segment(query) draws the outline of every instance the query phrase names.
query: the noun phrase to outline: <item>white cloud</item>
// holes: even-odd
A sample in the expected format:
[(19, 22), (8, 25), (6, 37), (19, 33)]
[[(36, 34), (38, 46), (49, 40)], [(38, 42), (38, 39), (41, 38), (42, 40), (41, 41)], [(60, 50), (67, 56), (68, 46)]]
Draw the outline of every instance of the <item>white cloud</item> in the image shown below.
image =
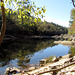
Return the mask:
[(44, 17), (44, 19), (48, 22), (52, 22), (60, 25), (65, 27), (69, 27), (69, 22), (67, 21), (62, 20), (53, 18), (48, 17)]

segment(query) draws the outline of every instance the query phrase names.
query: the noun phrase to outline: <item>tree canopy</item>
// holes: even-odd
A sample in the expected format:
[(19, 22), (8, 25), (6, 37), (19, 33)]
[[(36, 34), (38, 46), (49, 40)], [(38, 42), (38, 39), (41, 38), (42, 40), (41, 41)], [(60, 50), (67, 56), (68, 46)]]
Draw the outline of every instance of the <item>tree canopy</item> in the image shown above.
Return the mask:
[[(44, 6), (43, 7), (39, 7), (37, 8), (34, 2), (30, 2), (30, 0), (1, 0), (0, 5), (1, 6), (1, 9), (0, 10), (2, 12), (2, 26), (1, 26), (1, 32), (0, 32), (0, 45), (2, 41), (5, 34), (5, 31), (6, 31), (6, 14), (8, 14), (9, 12), (10, 11), (10, 13), (12, 15), (12, 13), (15, 13), (17, 9), (18, 11), (17, 13), (19, 14), (17, 16), (18, 16), (18, 18), (20, 18), (21, 19), (22, 18), (22, 20), (23, 20), (23, 18), (27, 17), (26, 18), (32, 19), (31, 15), (30, 17), (28, 17), (29, 15), (26, 14), (30, 14), (31, 12), (32, 16), (35, 16), (35, 19), (34, 20), (36, 22), (39, 21), (39, 16), (41, 18), (42, 15), (42, 18), (43, 18), (43, 13), (45, 13), (46, 10)], [(15, 9), (13, 9), (13, 5)], [(6, 5), (6, 8), (5, 8)], [(10, 10), (7, 9), (10, 9)], [(12, 8), (12, 11), (11, 11)], [(10, 7), (12, 7), (10, 8)], [(23, 21), (22, 22), (23, 22)]]
[(75, 34), (75, 9), (72, 9), (71, 12), (71, 17), (70, 15), (71, 20), (69, 21), (70, 25), (69, 32), (71, 34)]
[[(11, 19), (11, 15), (15, 14), (17, 16), (18, 20), (17, 22), (21, 22), (19, 23), (23, 25), (25, 20), (26, 20), (26, 23), (28, 21), (29, 22), (30, 20), (30, 23), (28, 24), (33, 25), (35, 24), (33, 22), (37, 22), (35, 23), (40, 22), (41, 22), (41, 18), (45, 17), (43, 16), (43, 12), (44, 14), (46, 10), (45, 7), (46, 6), (41, 7), (37, 7), (35, 4), (35, 2), (33, 2), (30, 0), (0, 0), (0, 4), (1, 8), (0, 10), (2, 13), (2, 23), (0, 35), (0, 45), (2, 41), (6, 31), (6, 15), (10, 15), (9, 16)], [(75, 3), (74, 5), (75, 1), (75, 0), (72, 0), (73, 5), (75, 8)], [(31, 18), (33, 21), (32, 23)], [(14, 17), (13, 18), (14, 20)], [(27, 17), (27, 20), (26, 19)]]

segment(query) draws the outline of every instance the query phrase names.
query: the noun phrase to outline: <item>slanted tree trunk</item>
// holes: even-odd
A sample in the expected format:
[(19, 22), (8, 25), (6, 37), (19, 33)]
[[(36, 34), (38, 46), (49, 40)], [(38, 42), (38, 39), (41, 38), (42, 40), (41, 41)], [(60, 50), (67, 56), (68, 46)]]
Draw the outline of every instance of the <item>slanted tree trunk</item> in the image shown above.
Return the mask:
[[(6, 28), (6, 18), (4, 5), (1, 6), (2, 14), (2, 23), (1, 30), (0, 41), (0, 45), (1, 45), (3, 38), (5, 34)], [(3, 2), (3, 0), (0, 1)]]
[(75, 3), (74, 5), (75, 1), (73, 0), (72, 1), (73, 5), (75, 8)]

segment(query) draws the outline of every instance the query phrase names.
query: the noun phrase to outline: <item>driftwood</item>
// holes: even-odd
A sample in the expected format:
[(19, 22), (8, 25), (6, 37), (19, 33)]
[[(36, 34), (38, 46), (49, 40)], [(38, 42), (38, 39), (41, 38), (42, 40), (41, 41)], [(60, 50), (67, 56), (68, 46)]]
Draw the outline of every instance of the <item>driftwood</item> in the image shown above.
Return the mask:
[(73, 58), (68, 59), (70, 60), (64, 62), (64, 64), (68, 63), (73, 61)]
[(68, 72), (75, 72), (75, 70), (70, 70), (72, 71), (65, 71), (60, 73), (59, 75), (61, 75)]
[[(62, 65), (61, 64), (58, 64), (53, 66), (49, 66), (45, 68), (37, 71), (34, 71), (33, 73), (30, 72), (30, 73), (27, 74), (32, 75), (36, 74), (39, 75), (39, 74), (44, 74), (44, 73), (53, 72), (51, 73), (52, 75), (56, 75), (54, 73), (55, 73), (59, 71), (62, 69), (72, 65), (75, 64), (75, 60), (73, 60), (73, 58), (70, 58), (69, 60), (66, 60)], [(66, 63), (68, 63), (68, 65)], [(66, 65), (65, 65), (66, 64)], [(42, 71), (41, 71), (42, 70)]]
[[(51, 72), (52, 72), (52, 75), (56, 75), (56, 72), (60, 71), (62, 69), (72, 65), (75, 64), (75, 60), (74, 62), (69, 63), (71, 64), (65, 65), (60, 65), (63, 67), (57, 68), (56, 67), (52, 69), (47, 70), (49, 69), (47, 68), (46, 68), (42, 71), (39, 70), (39, 71), (33, 73), (35, 74), (31, 73), (33, 74), (28, 73), (28, 75), (32, 75), (37, 74), (37, 75), (46, 73)], [(56, 64), (56, 66), (57, 66), (57, 65)], [(49, 67), (50, 69), (50, 66)]]
[(72, 65), (75, 64), (75, 62), (73, 62), (69, 64), (60, 68), (51, 70), (50, 71), (46, 71), (38, 74), (45, 74), (43, 73), (53, 72), (60, 71), (62, 69)]

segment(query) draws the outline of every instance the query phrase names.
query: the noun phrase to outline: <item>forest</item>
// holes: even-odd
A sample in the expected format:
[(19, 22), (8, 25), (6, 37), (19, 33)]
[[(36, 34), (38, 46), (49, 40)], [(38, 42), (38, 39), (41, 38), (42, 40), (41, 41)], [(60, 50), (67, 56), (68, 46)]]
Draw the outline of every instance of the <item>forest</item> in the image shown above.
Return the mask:
[[(14, 1), (9, 1), (7, 2), (6, 0), (6, 6), (9, 7), (4, 9), (3, 8), (3, 13), (1, 10), (0, 13), (0, 24), (1, 34), (3, 34), (2, 38), (3, 37), (5, 36), (3, 35), (11, 35), (15, 36), (19, 38), (19, 37), (28, 36), (35, 36), (33, 35), (38, 36), (50, 36), (63, 34), (67, 34), (68, 32), (67, 28), (59, 25), (52, 22), (50, 23), (44, 20), (43, 22), (41, 19), (42, 18), (45, 16), (42, 14), (46, 12), (45, 6), (41, 7), (36, 7), (35, 3), (34, 2), (30, 2), (29, 0), (22, 1), (18, 1), (18, 3), (16, 0)], [(4, 16), (5, 21), (3, 22), (4, 24), (2, 27), (2, 19), (3, 21), (2, 17)], [(17, 6), (16, 8), (14, 5), (14, 3), (12, 2), (15, 2)], [(12, 9), (11, 6), (12, 5), (14, 6)], [(4, 6), (2, 7), (4, 8)], [(15, 9), (13, 8), (15, 7)], [(5, 14), (4, 12), (5, 10)], [(4, 25), (4, 29), (3, 27)], [(2, 8), (1, 9), (2, 11)]]
[[(29, 12), (26, 12), (25, 15), (29, 16), (24, 18), (23, 17), (22, 15), (21, 18), (19, 18), (17, 13), (19, 12), (17, 11), (14, 13), (12, 13), (12, 9), (8, 9), (7, 11), (8, 11), (8, 14), (6, 14), (6, 35), (21, 36), (25, 35), (28, 36), (36, 35), (39, 36), (50, 36), (54, 35), (67, 34), (68, 32), (67, 28), (59, 25), (52, 22), (51, 23), (46, 21), (44, 22), (40, 20), (42, 19), (38, 18), (39, 21), (35, 22), (35, 20), (36, 18), (32, 16), (31, 15)], [(2, 24), (1, 19), (2, 21), (2, 15), (0, 15), (0, 28)], [(9, 11), (9, 10), (11, 10), (11, 14)], [(30, 17), (33, 19), (28, 18)]]

